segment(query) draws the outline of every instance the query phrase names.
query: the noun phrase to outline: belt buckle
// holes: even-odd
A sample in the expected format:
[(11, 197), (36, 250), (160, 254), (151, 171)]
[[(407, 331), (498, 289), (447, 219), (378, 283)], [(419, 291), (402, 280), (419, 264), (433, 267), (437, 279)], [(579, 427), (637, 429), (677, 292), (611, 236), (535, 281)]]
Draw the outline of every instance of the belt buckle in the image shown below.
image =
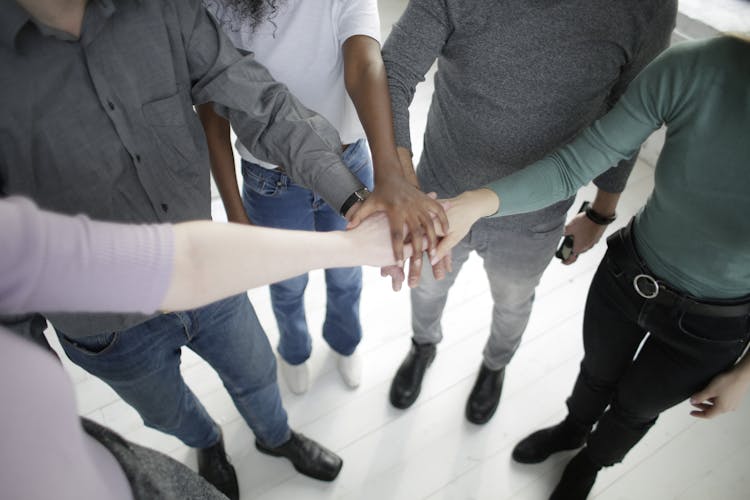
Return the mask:
[[(633, 286), (636, 292), (642, 297), (646, 299), (653, 299), (658, 295), (659, 291), (659, 285), (657, 281), (652, 276), (645, 274), (639, 274), (634, 277), (633, 282)], [(652, 289), (651, 291), (642, 291), (639, 283), (641, 280), (645, 280), (645, 282), (649, 284)]]

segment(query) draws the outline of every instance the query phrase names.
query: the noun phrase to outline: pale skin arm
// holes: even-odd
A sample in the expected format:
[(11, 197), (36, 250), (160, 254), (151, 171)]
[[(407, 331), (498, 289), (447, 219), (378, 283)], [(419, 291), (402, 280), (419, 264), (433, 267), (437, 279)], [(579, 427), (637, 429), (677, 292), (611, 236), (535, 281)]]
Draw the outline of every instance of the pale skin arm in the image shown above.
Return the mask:
[[(573, 251), (568, 259), (562, 262), (567, 265), (574, 263), (577, 259), (579, 255), (587, 251), (599, 242), (607, 226), (597, 224), (592, 221), (583, 213), (579, 213), (570, 220), (566, 226), (564, 234), (573, 236)], [(598, 188), (596, 196), (591, 205), (592, 210), (605, 217), (609, 217), (615, 214), (617, 205), (620, 197), (620, 193), (609, 193)]]
[(247, 224), (251, 223), (244, 210), (236, 176), (233, 150), (230, 137), (230, 125), (228, 121), (214, 112), (210, 102), (197, 107), (197, 111), (205, 132), (208, 146), (212, 173), (224, 205), (228, 220), (236, 223)]
[[(283, 230), (253, 226), (214, 223), (209, 221), (186, 222), (174, 226), (174, 265), (168, 290), (160, 306), (161, 310), (182, 310), (194, 308), (255, 287), (289, 278), (317, 268), (350, 267), (362, 265), (383, 266), (395, 263), (390, 242), (388, 221), (383, 214), (374, 214), (351, 231), (315, 232)], [(411, 246), (405, 248), (405, 257), (411, 254)]]
[(347, 39), (343, 45), (345, 83), (347, 91), (353, 102), (368, 139), (373, 158), (375, 184), (373, 193), (367, 201), (350, 216), (350, 226), (354, 227), (375, 211), (384, 211), (389, 218), (394, 255), (397, 261), (402, 262), (405, 234), (402, 228), (407, 227), (412, 237), (414, 252), (410, 267), (410, 284), (417, 284), (421, 270), (422, 239), (426, 237), (427, 249), (433, 253), (437, 243), (437, 236), (432, 218), (436, 218), (443, 231), (448, 230), (448, 221), (442, 206), (436, 201), (419, 190), (411, 163), (410, 154), (406, 152), (409, 164), (407, 169), (401, 164), (404, 152), (396, 150), (391, 106), (386, 75), (378, 41), (363, 35), (356, 35)]
[(444, 236), (438, 245), (436, 254), (431, 259), (431, 263), (435, 264), (445, 257), (450, 255), (451, 249), (463, 239), (477, 220), (495, 214), (499, 210), (501, 201), (495, 192), (486, 188), (482, 188), (475, 190), (467, 191), (452, 199), (444, 200), (447, 206), (447, 213), (450, 225), (450, 229)]
[(703, 390), (691, 396), (690, 402), (696, 409), (691, 411), (691, 415), (700, 418), (710, 419), (724, 413), (736, 410), (750, 387), (750, 357), (745, 355), (741, 361), (728, 371), (716, 376)]
[[(447, 211), (450, 224), (450, 229), (438, 246), (438, 250), (431, 262), (435, 262), (444, 257), (450, 255), (450, 249), (458, 243), (468, 232), (473, 224), (480, 218), (495, 214), (499, 210), (501, 202), (496, 193), (490, 189), (482, 188), (477, 190), (467, 191), (455, 198), (443, 201), (448, 205)], [(574, 253), (579, 254), (588, 250), (599, 241), (606, 227), (594, 223), (583, 214), (577, 214), (566, 227), (565, 234), (574, 234)], [(597, 212), (605, 216), (614, 215), (620, 193), (609, 193), (599, 190), (591, 207)], [(574, 255), (564, 263), (569, 264), (576, 260)]]

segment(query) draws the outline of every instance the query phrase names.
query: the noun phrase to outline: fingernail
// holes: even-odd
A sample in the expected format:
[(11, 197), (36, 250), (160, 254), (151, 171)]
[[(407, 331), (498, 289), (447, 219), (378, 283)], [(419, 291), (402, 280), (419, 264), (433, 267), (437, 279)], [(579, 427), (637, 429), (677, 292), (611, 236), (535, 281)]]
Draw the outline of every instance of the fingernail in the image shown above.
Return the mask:
[(435, 256), (437, 252), (436, 253), (436, 249), (432, 248), (433, 249), (430, 249), (429, 254), (432, 258), (433, 257)]

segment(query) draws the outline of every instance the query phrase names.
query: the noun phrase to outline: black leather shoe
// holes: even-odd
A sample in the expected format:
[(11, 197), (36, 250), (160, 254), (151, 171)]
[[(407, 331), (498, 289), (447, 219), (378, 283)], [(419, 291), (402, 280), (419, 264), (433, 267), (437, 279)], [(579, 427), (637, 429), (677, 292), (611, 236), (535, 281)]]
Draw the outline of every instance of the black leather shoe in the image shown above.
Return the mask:
[(554, 426), (542, 429), (531, 434), (518, 443), (513, 450), (512, 457), (516, 462), (527, 464), (541, 463), (553, 454), (561, 451), (577, 449), (584, 445), (588, 436), (588, 432), (577, 428), (566, 419)]
[(495, 370), (491, 370), (482, 364), (473, 388), (467, 402), (465, 411), (467, 419), (471, 422), (478, 425), (484, 424), (490, 420), (494, 414), (498, 406), (503, 386), (505, 369)]
[(436, 354), (436, 344), (418, 344), (412, 340), (412, 346), (409, 352), (399, 368), (392, 382), (390, 390), (390, 401), (393, 406), (400, 409), (405, 409), (411, 406), (416, 400), (420, 393), (422, 381), (426, 371), (434, 359)]
[(220, 438), (216, 445), (206, 448), (198, 449), (197, 454), (198, 470), (200, 475), (217, 489), (231, 500), (239, 500), (239, 491), (236, 473), (234, 468), (229, 462), (224, 447), (223, 438)]
[(585, 500), (592, 489), (601, 466), (597, 465), (593, 463), (584, 449), (580, 452), (569, 462), (564, 470), (560, 480), (550, 496), (550, 500)]
[(326, 448), (302, 434), (292, 431), (290, 439), (283, 444), (275, 448), (269, 448), (265, 446), (256, 439), (255, 444), (257, 449), (262, 453), (278, 457), (284, 457), (290, 460), (295, 469), (300, 473), (311, 478), (327, 481), (331, 481), (335, 479), (341, 470), (343, 463), (342, 459)]

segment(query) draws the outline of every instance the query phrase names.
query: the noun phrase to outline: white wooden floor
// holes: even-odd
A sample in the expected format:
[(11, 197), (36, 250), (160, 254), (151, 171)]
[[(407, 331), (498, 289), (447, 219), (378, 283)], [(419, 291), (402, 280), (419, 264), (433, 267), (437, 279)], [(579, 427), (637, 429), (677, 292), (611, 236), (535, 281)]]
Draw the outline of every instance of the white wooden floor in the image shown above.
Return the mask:
[[(307, 296), (308, 316), (315, 343), (311, 364), (314, 383), (308, 394), (295, 397), (281, 383), (282, 393), (292, 427), (318, 440), (344, 457), (344, 470), (334, 483), (321, 483), (298, 475), (286, 461), (261, 455), (254, 449), (253, 438), (212, 369), (188, 350), (183, 351), (183, 372), (188, 383), (223, 428), (228, 450), (238, 471), (243, 499), (508, 499), (545, 499), (557, 479), (568, 453), (539, 465), (524, 466), (513, 463), (509, 453), (516, 442), (532, 430), (555, 422), (564, 416), (564, 400), (573, 384), (581, 354), (581, 320), (587, 286), (604, 251), (603, 243), (570, 268), (553, 261), (541, 282), (531, 320), (520, 349), (508, 370), (500, 408), (491, 422), (481, 428), (464, 421), (464, 405), (481, 359), (481, 350), (489, 330), (491, 301), (480, 260), (473, 256), (465, 266), (450, 295), (443, 323), (445, 335), (418, 402), (408, 411), (395, 410), (387, 403), (390, 380), (410, 345), (409, 292), (394, 293), (376, 269), (366, 268), (362, 306), (364, 373), (362, 386), (352, 392), (339, 379), (329, 350), (320, 337), (324, 303), (322, 272), (313, 272)], [(725, 500), (750, 498), (750, 401), (746, 401), (738, 411), (711, 422), (690, 417), (687, 403), (666, 412), (648, 435), (620, 465), (601, 472), (592, 495), (596, 499), (704, 499)], [(136, 412), (121, 401), (107, 386), (64, 359), (75, 385), (80, 413), (113, 428), (131, 440), (163, 451), (195, 468), (195, 455), (176, 439), (144, 427)], [(653, 184), (653, 157), (658, 148), (658, 138), (650, 144), (636, 168), (620, 203), (618, 224), (625, 223), (646, 198)], [(273, 345), (279, 337), (265, 287), (249, 293)], [(431, 89), (429, 83), (421, 87), (414, 106), (414, 134), (417, 138), (423, 128)], [(385, 32), (398, 16), (405, 2), (399, 0), (380, 0)], [(590, 199), (594, 189), (587, 187), (578, 196)], [(222, 219), (221, 206), (216, 203), (215, 216)]]

